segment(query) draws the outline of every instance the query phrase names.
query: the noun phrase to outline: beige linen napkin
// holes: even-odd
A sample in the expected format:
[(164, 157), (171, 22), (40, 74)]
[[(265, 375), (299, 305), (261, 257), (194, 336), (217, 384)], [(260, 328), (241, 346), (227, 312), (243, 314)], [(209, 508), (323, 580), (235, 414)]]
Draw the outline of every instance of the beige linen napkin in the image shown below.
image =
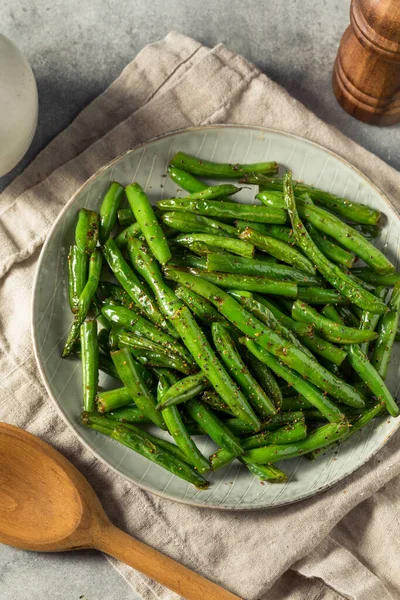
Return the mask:
[[(105, 93), (88, 106), (66, 130), (59, 135), (5, 191), (0, 198), (0, 378), (1, 382), (0, 419), (23, 427), (49, 441), (69, 457), (91, 481), (111, 518), (127, 531), (229, 589), (247, 600), (334, 600), (345, 598), (356, 600), (388, 600), (400, 597), (399, 544), (400, 537), (399, 508), (400, 436), (396, 435), (377, 456), (343, 482), (314, 498), (284, 508), (248, 513), (211, 511), (174, 503), (151, 495), (128, 483), (94, 459), (82, 446), (60, 418), (45, 391), (35, 363), (30, 335), (30, 307), (32, 283), (40, 248), (56, 216), (77, 188), (100, 167), (135, 144), (172, 130), (211, 123), (238, 123), (262, 125), (302, 135), (337, 152), (370, 176), (396, 206), (400, 175), (376, 157), (324, 123), (244, 59), (220, 45), (211, 50), (180, 34), (171, 33), (162, 41), (145, 48)], [(112, 561), (136, 591), (147, 600), (176, 600), (177, 596), (127, 567)]]

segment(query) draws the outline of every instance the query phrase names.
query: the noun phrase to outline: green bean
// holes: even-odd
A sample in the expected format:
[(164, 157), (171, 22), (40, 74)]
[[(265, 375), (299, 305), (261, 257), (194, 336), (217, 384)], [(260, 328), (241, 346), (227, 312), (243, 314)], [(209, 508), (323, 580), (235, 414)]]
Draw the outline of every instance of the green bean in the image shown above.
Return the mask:
[(250, 371), (266, 393), (271, 399), (277, 408), (281, 409), (282, 399), (282, 393), (279, 385), (270, 369), (265, 364), (260, 361), (250, 352), (249, 352), (245, 346), (240, 345), (239, 352), (247, 365), (249, 366)]
[[(206, 201), (218, 199), (226, 196), (230, 196), (239, 192), (241, 188), (239, 188), (231, 184), (223, 184), (221, 185), (209, 186), (204, 189), (197, 192), (191, 193), (183, 199), (186, 201)], [(161, 201), (167, 203), (174, 200), (179, 200), (176, 198), (168, 198)]]
[(125, 386), (128, 390), (139, 409), (156, 425), (162, 429), (166, 429), (165, 424), (161, 413), (156, 410), (156, 401), (146, 386), (141, 375), (141, 371), (136, 362), (127, 348), (112, 352), (111, 356), (118, 373)]
[(310, 352), (323, 356), (335, 364), (340, 365), (346, 357), (346, 352), (327, 341), (314, 334), (313, 325), (297, 322), (285, 315), (265, 298), (256, 294), (253, 299), (249, 300), (238, 294), (234, 297), (256, 317), (272, 329), (306, 353), (311, 356)]
[(162, 345), (155, 343), (148, 339), (142, 336), (135, 335), (130, 332), (124, 331), (123, 329), (119, 328), (116, 333), (117, 343), (120, 347), (126, 347), (131, 348), (135, 350), (146, 350), (144, 351), (163, 353), (167, 355), (167, 356), (176, 357), (175, 353), (170, 351)]
[(258, 464), (273, 463), (279, 461), (301, 456), (307, 453), (329, 445), (340, 438), (347, 431), (349, 426), (347, 422), (342, 422), (338, 423), (330, 423), (319, 428), (303, 439), (290, 444), (280, 445), (274, 445), (247, 450), (243, 456), (243, 461)]
[(139, 223), (135, 222), (127, 227), (117, 235), (114, 239), (114, 241), (118, 248), (123, 248), (127, 246), (128, 240), (132, 237), (139, 237), (142, 233)]
[(111, 360), (107, 357), (101, 354), (99, 356), (99, 369), (109, 376), (119, 380), (119, 377), (114, 365)]
[(174, 253), (169, 264), (172, 264), (178, 266), (182, 266), (186, 267), (206, 269), (206, 258), (198, 256), (185, 252), (182, 256), (178, 256)]
[(353, 344), (349, 346), (348, 359), (351, 365), (366, 385), (376, 397), (378, 401), (384, 402), (387, 410), (392, 417), (397, 417), (400, 413), (399, 408), (396, 403), (380, 375), (369, 361), (367, 356), (362, 351), (358, 345)]
[(315, 274), (315, 269), (312, 263), (296, 249), (291, 246), (272, 237), (266, 236), (251, 229), (246, 229), (240, 233), (239, 237), (244, 240), (248, 240), (258, 248), (270, 254), (281, 261), (289, 264), (298, 269), (307, 273)]
[(233, 221), (239, 217), (251, 221), (262, 223), (285, 223), (287, 217), (284, 210), (280, 209), (275, 209), (264, 206), (246, 204), (242, 204), (234, 202), (225, 202), (209, 200), (194, 200), (189, 197), (181, 198), (162, 200), (157, 203), (158, 208), (163, 211), (181, 211), (194, 213), (219, 219), (230, 219)]
[(116, 223), (117, 218), (117, 214), (123, 193), (123, 186), (116, 182), (112, 182), (102, 202), (100, 209), (100, 228), (99, 235), (100, 243), (104, 244), (109, 237)]
[(98, 286), (102, 264), (102, 256), (99, 250), (95, 249), (91, 255), (89, 261), (89, 271), (87, 281), (79, 297), (76, 311), (73, 322), (68, 335), (62, 354), (63, 358), (67, 356), (72, 352), (75, 342), (78, 337), (81, 324), (83, 323), (87, 315)]
[[(267, 420), (261, 423), (259, 431), (273, 431), (284, 425), (300, 422), (304, 422), (304, 414), (300, 411), (293, 411), (295, 412), (278, 413)], [(234, 434), (238, 435), (244, 435), (254, 433), (249, 426), (238, 418), (226, 419), (225, 423)]]
[(281, 407), (282, 411), (287, 411), (306, 410), (312, 408), (312, 404), (304, 397), (300, 395), (295, 395), (297, 396), (283, 397)]
[(137, 350), (131, 349), (131, 352), (135, 359), (140, 362), (144, 366), (154, 368), (163, 368), (176, 370), (185, 375), (193, 373), (194, 368), (192, 364), (190, 365), (179, 356), (168, 355), (163, 352), (158, 352), (143, 350)]
[(110, 353), (110, 348), (109, 337), (110, 331), (103, 328), (98, 332), (98, 336), (97, 337), (98, 341), (99, 351), (103, 352), (105, 356), (109, 357)]
[(164, 233), (158, 222), (153, 209), (145, 193), (139, 184), (135, 182), (126, 187), (125, 191), (132, 211), (141, 228), (143, 234), (156, 259), (162, 264), (166, 264), (171, 257), (171, 253)]
[[(367, 311), (363, 311), (360, 317), (360, 321), (359, 325), (360, 329), (363, 329), (371, 331), (375, 331), (381, 316)], [(376, 295), (384, 302), (388, 292), (388, 287), (378, 286), (376, 289)], [(362, 351), (366, 354), (368, 353), (370, 342), (365, 342), (361, 347)]]
[(83, 208), (79, 210), (78, 216), (78, 220), (75, 231), (75, 238), (78, 248), (81, 252), (91, 255), (94, 251), (97, 244), (99, 232), (99, 216), (96, 212)]
[(99, 369), (98, 364), (99, 354), (97, 338), (97, 324), (95, 320), (83, 321), (80, 329), (81, 349), (82, 371), (83, 406), (85, 411), (90, 411), (94, 410), (98, 383), (98, 373)]
[(129, 294), (120, 286), (115, 284), (108, 281), (99, 281), (99, 289), (101, 293), (105, 296), (104, 304), (108, 304), (110, 299), (111, 299), (124, 306), (130, 309), (135, 309), (136, 304), (132, 300)]
[(348, 303), (349, 301), (346, 297), (342, 296), (338, 290), (332, 289), (310, 287), (306, 288), (299, 288), (297, 296), (298, 299), (313, 304), (335, 304)]
[(197, 158), (183, 152), (179, 152), (169, 161), (172, 165), (197, 176), (202, 176), (206, 178), (229, 179), (238, 179), (247, 173), (261, 173), (271, 175), (277, 172), (278, 166), (276, 162), (265, 162), (249, 164), (239, 164), (217, 163)]
[(149, 421), (142, 411), (138, 407), (134, 406), (127, 406), (112, 411), (107, 413), (107, 417), (112, 420), (117, 422), (124, 423), (149, 423)]
[(318, 388), (310, 382), (306, 380), (293, 370), (284, 365), (276, 358), (265, 349), (261, 347), (252, 340), (245, 338), (243, 341), (248, 349), (260, 360), (266, 364), (274, 373), (283, 379), (288, 383), (299, 393), (303, 396), (316, 408), (321, 412), (328, 421), (333, 422), (338, 422), (346, 418), (341, 410), (330, 400), (328, 396), (318, 390)]
[(311, 206), (303, 204), (300, 200), (296, 200), (297, 208), (300, 217), (310, 222), (319, 230), (330, 236), (336, 240), (343, 246), (354, 253), (365, 261), (376, 273), (383, 274), (392, 273), (395, 269), (391, 262), (359, 232), (327, 211), (316, 206)]
[(280, 281), (260, 276), (245, 276), (227, 273), (214, 273), (197, 269), (190, 269), (190, 273), (195, 276), (219, 286), (220, 287), (248, 291), (256, 291), (262, 293), (289, 297), (294, 299), (297, 295), (297, 286), (294, 282)]
[[(207, 489), (209, 485), (207, 481), (192, 467), (186, 462), (162, 448), (156, 437), (152, 436), (158, 442), (151, 441), (143, 431), (135, 427), (135, 430), (127, 429), (126, 425), (119, 425), (113, 429), (101, 425), (93, 422), (91, 418), (84, 413), (82, 416), (83, 423), (87, 426), (108, 436), (147, 458), (180, 478), (191, 483), (199, 489)], [(104, 419), (104, 417), (96, 417), (99, 419)]]
[(317, 267), (320, 272), (331, 285), (340, 291), (341, 294), (358, 306), (371, 312), (382, 313), (386, 312), (386, 305), (370, 293), (362, 288), (345, 275), (338, 266), (332, 263), (320, 252), (311, 239), (300, 218), (295, 203), (291, 186), (291, 173), (287, 172), (285, 176), (285, 181), (284, 190), (289, 214), (296, 237), (297, 241), (305, 253), (313, 262)]
[(118, 221), (121, 226), (125, 226), (128, 225), (136, 223), (135, 222), (135, 218), (133, 213), (131, 209), (129, 208), (123, 208), (118, 210), (117, 215)]
[[(399, 408), (396, 403), (380, 375), (368, 359), (368, 358), (357, 344), (353, 344), (348, 347), (348, 361), (353, 369), (354, 369), (365, 385), (379, 401), (384, 403), (389, 414), (396, 417), (400, 414)], [(338, 314), (338, 322), (342, 323), (341, 317)], [(398, 302), (397, 298), (394, 302)]]
[(211, 326), (214, 344), (228, 372), (242, 390), (250, 404), (259, 415), (263, 418), (267, 418), (268, 416), (277, 413), (276, 409), (272, 401), (261, 387), (255, 380), (242, 360), (227, 330), (221, 323), (216, 322)]
[[(109, 332), (111, 328), (111, 324), (109, 322), (101, 312), (102, 307), (102, 303), (99, 299), (98, 294), (98, 289), (94, 295), (92, 299), (92, 303), (91, 308), (93, 312), (94, 318), (97, 320), (98, 324), (102, 326), (105, 331)], [(100, 281), (98, 288), (99, 290)]]
[(311, 382), (342, 402), (357, 406), (364, 406), (363, 396), (351, 386), (343, 382), (298, 348), (265, 326), (244, 309), (231, 297), (218, 287), (192, 275), (169, 267), (165, 271), (166, 277), (189, 287), (212, 302), (225, 317), (229, 321), (249, 337), (256, 338), (258, 343), (276, 356), (288, 366), (303, 375), (309, 378)]
[(372, 419), (376, 417), (382, 412), (383, 402), (379, 402), (372, 407), (373, 408), (368, 409), (354, 421), (351, 423), (351, 427), (342, 435), (342, 437), (333, 444), (312, 452), (307, 455), (307, 458), (313, 460), (337, 444), (342, 443), (350, 437), (355, 433), (368, 424)]
[(310, 352), (305, 348), (303, 348), (302, 344), (289, 328), (282, 324), (264, 304), (254, 299), (253, 295), (247, 292), (242, 292), (235, 290), (230, 290), (230, 295), (240, 302), (240, 304), (250, 312), (260, 321), (268, 327), (301, 349), (310, 356), (312, 356)]
[[(98, 393), (96, 398), (97, 410), (102, 413), (113, 411), (122, 407), (125, 407), (133, 403), (133, 399), (131, 394), (127, 387), (121, 387), (108, 391), (103, 391)], [(146, 416), (141, 410), (140, 413)]]
[(236, 228), (231, 225), (204, 216), (188, 213), (182, 214), (182, 212), (167, 212), (161, 214), (161, 219), (164, 224), (178, 231), (186, 233), (204, 233), (227, 236), (236, 237), (237, 233)]
[(312, 324), (314, 328), (318, 330), (329, 341), (341, 344), (357, 344), (378, 338), (376, 333), (372, 331), (358, 329), (353, 327), (349, 327), (345, 326), (326, 318), (305, 303), (297, 301), (293, 303), (292, 316), (295, 320)]
[(72, 245), (70, 249), (68, 257), (68, 287), (70, 308), (73, 313), (77, 312), (79, 297), (83, 290), (87, 279), (88, 255), (80, 251), (77, 245)]
[(147, 290), (139, 280), (123, 257), (120, 251), (112, 239), (108, 239), (104, 246), (104, 253), (107, 261), (110, 267), (118, 281), (123, 288), (129, 295), (138, 308), (140, 308), (151, 321), (156, 325), (160, 327), (171, 335), (173, 333), (160, 312), (155, 301)]
[(186, 361), (187, 357), (187, 353), (183, 347), (173, 338), (159, 329), (151, 323), (134, 311), (122, 306), (115, 306), (107, 304), (102, 307), (102, 312), (109, 321), (130, 331), (135, 335), (147, 338), (153, 342), (162, 346), (171, 355), (176, 354)]
[(231, 408), (235, 415), (251, 425), (256, 430), (259, 426), (259, 421), (243, 395), (228, 375), (213, 351), (204, 334), (198, 325), (190, 311), (184, 304), (165, 283), (157, 264), (149, 255), (149, 251), (132, 240), (129, 245), (132, 260), (154, 292), (164, 314), (170, 318), (181, 338), (200, 369), (211, 384)]
[(218, 246), (212, 246), (200, 241), (193, 241), (189, 243), (185, 241), (178, 241), (176, 245), (188, 248), (192, 252), (202, 257), (206, 257), (209, 253), (215, 253), (219, 252), (223, 254), (227, 254), (227, 251), (217, 247)]
[(194, 365), (192, 360), (188, 363), (185, 358), (181, 357), (162, 346), (154, 343), (143, 337), (133, 335), (130, 333), (122, 330), (117, 333), (117, 346), (120, 348), (126, 347), (130, 349), (132, 354), (141, 362), (146, 365), (164, 367), (175, 369), (182, 373), (187, 375), (193, 372)]
[[(317, 229), (312, 226), (310, 222), (306, 225), (311, 237), (315, 244), (327, 258), (331, 259), (335, 263), (350, 267), (353, 265), (355, 259), (354, 255), (320, 234)], [(272, 225), (261, 225), (262, 229), (254, 227), (255, 224), (247, 223), (247, 226), (262, 232), (266, 235), (281, 241), (290, 245), (296, 245), (296, 240), (292, 229), (286, 226)], [(246, 223), (242, 222), (236, 222), (236, 226), (241, 230), (245, 229)]]
[(184, 190), (191, 193), (202, 191), (209, 186), (189, 173), (171, 164), (168, 167), (168, 173), (171, 179)]
[[(339, 197), (314, 187), (296, 181), (293, 183), (294, 193), (296, 197), (301, 195), (307, 193), (316, 204), (324, 206), (341, 216), (359, 223), (370, 225), (375, 225), (379, 222), (381, 214), (380, 211), (359, 203), (354, 203), (347, 199)], [(266, 180), (262, 181), (257, 181), (267, 188), (276, 191), (282, 191), (285, 181), (281, 178), (275, 178), (267, 182)]]
[[(192, 439), (188, 432), (177, 406), (172, 406), (163, 410), (163, 417), (169, 432), (173, 438), (178, 447), (182, 450), (189, 461), (199, 473), (204, 473), (210, 469), (210, 463), (201, 453)], [(159, 379), (157, 392), (158, 404), (163, 397), (167, 393), (170, 386), (177, 382), (177, 379), (172, 372), (166, 372), (162, 371), (159, 375)]]
[(381, 317), (377, 327), (378, 337), (375, 344), (371, 362), (380, 376), (385, 380), (399, 323), (400, 303), (400, 281), (394, 286), (391, 298), (388, 305), (390, 311)]
[(195, 399), (191, 399), (187, 404), (187, 409), (193, 420), (201, 426), (218, 446), (227, 450), (236, 456), (239, 456), (243, 454), (243, 450), (238, 439), (209, 408)]
[(329, 259), (336, 264), (351, 268), (356, 258), (354, 254), (334, 243), (319, 233), (319, 232), (311, 223), (307, 223), (306, 226), (311, 238), (319, 250)]
[(194, 243), (200, 242), (211, 246), (216, 249), (217, 253), (219, 248), (223, 249), (235, 254), (249, 258), (252, 258), (254, 254), (254, 248), (253, 244), (229, 237), (225, 237), (221, 235), (214, 235), (206, 233), (193, 233), (191, 234), (181, 234), (174, 239), (176, 243), (189, 247)]
[[(271, 432), (263, 432), (247, 438), (241, 441), (242, 448), (246, 451), (255, 448), (263, 447), (273, 444), (290, 444), (296, 442), (305, 438), (307, 433), (307, 428), (305, 423), (299, 423), (281, 428)], [(212, 470), (215, 471), (231, 462), (235, 458), (234, 454), (225, 449), (221, 449), (211, 455), (210, 458)]]
[(309, 273), (281, 264), (275, 264), (261, 260), (238, 257), (229, 255), (215, 254), (208, 254), (207, 259), (207, 270), (244, 275), (259, 276), (265, 276), (272, 279), (293, 282), (300, 286), (318, 285), (321, 281), (318, 277)]
[(337, 311), (343, 320), (345, 325), (352, 327), (359, 328), (360, 322), (360, 321), (356, 314), (347, 306), (337, 306)]
[(215, 321), (226, 321), (218, 312), (211, 303), (191, 290), (183, 286), (179, 286), (175, 289), (175, 293), (178, 298), (183, 301), (193, 314), (203, 322), (209, 325)]
[(213, 409), (222, 412), (226, 413), (232, 417), (232, 413), (229, 407), (214, 390), (209, 390), (204, 392), (201, 396), (201, 401), (206, 404)]
[(163, 410), (171, 406), (185, 402), (195, 397), (210, 387), (210, 384), (201, 371), (199, 373), (192, 375), (178, 381), (177, 381), (166, 390), (160, 398), (157, 407), (158, 410)]
[(239, 459), (247, 468), (250, 472), (262, 482), (267, 481), (270, 483), (285, 483), (288, 479), (286, 475), (279, 469), (273, 465), (258, 465), (250, 463), (247, 463)]
[(364, 267), (359, 268), (352, 268), (351, 273), (359, 278), (364, 281), (375, 286), (392, 286), (400, 281), (400, 273), (396, 272), (391, 273), (387, 274), (379, 274), (375, 272), (371, 269)]

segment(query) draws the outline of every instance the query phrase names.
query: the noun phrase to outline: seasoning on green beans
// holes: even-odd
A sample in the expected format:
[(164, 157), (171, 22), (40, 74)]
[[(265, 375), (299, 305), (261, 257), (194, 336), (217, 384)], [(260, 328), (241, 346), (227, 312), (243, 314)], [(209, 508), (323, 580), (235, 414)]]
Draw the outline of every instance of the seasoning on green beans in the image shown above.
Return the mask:
[(141, 228), (143, 234), (156, 259), (162, 264), (166, 264), (171, 257), (171, 253), (164, 233), (157, 219), (153, 209), (144, 191), (138, 183), (134, 182), (126, 187), (125, 191), (132, 211)]
[[(181, 459), (164, 449), (161, 444), (164, 440), (160, 440), (161, 443), (154, 443), (158, 439), (153, 436), (153, 440), (149, 439), (145, 432), (137, 427), (133, 430), (127, 428), (126, 425), (118, 424), (112, 429), (106, 426), (93, 422), (93, 418), (87, 413), (83, 413), (82, 418), (83, 424), (119, 442), (169, 471), (180, 478), (192, 484), (199, 489), (208, 489), (209, 483), (196, 470)], [(96, 417), (99, 419), (105, 419), (105, 417)]]
[(356, 389), (338, 378), (305, 353), (270, 329), (266, 328), (263, 324), (244, 309), (228, 294), (218, 287), (204, 280), (185, 272), (170, 268), (165, 268), (165, 274), (168, 278), (192, 288), (198, 293), (204, 296), (214, 304), (225, 318), (239, 329), (247, 336), (257, 339), (258, 344), (266, 348), (291, 368), (310, 379), (316, 386), (330, 394), (341, 402), (354, 406), (364, 406), (364, 398)]
[(94, 296), (98, 286), (102, 264), (102, 256), (99, 250), (95, 249), (91, 255), (89, 261), (89, 271), (87, 281), (79, 297), (75, 317), (69, 332), (62, 354), (63, 358), (67, 356), (72, 352), (75, 343), (79, 335), (80, 326), (84, 321), (90, 308), (92, 300)]
[(207, 254), (207, 270), (211, 271), (229, 273), (244, 275), (263, 276), (281, 281), (295, 282), (299, 286), (318, 286), (322, 281), (316, 276), (301, 270), (285, 265), (266, 262), (257, 258), (252, 259), (235, 256), (219, 254)]
[(233, 238), (205, 233), (194, 233), (190, 234), (182, 234), (176, 237), (174, 241), (179, 244), (190, 247), (194, 243), (198, 242), (213, 246), (217, 252), (219, 248), (244, 257), (252, 258), (254, 254), (254, 245), (248, 242)]
[(274, 238), (264, 235), (251, 229), (246, 229), (239, 234), (241, 239), (249, 241), (257, 247), (273, 256), (283, 262), (287, 263), (300, 270), (308, 273), (315, 274), (315, 268), (310, 260), (302, 254), (295, 248)]
[(378, 323), (377, 332), (377, 339), (375, 343), (371, 362), (380, 376), (385, 379), (387, 372), (394, 342), (399, 323), (400, 303), (400, 282), (397, 282), (393, 289), (392, 295), (388, 304), (389, 312), (382, 316)]
[(187, 402), (187, 410), (194, 421), (199, 424), (214, 442), (219, 446), (237, 456), (243, 455), (243, 450), (238, 439), (236, 437), (224, 423), (205, 405), (195, 399), (193, 399)]
[(341, 344), (357, 344), (376, 339), (379, 335), (373, 331), (363, 330), (345, 326), (332, 321), (321, 315), (314, 309), (303, 302), (295, 301), (292, 310), (292, 317), (296, 320), (312, 324), (314, 328), (318, 331), (329, 341)]
[(201, 371), (200, 372), (177, 381), (173, 384), (160, 396), (157, 407), (158, 410), (163, 410), (168, 407), (185, 402), (197, 396), (205, 390), (209, 388), (210, 384)]
[(212, 333), (214, 344), (228, 372), (240, 387), (251, 405), (261, 418), (265, 418), (277, 412), (273, 402), (252, 376), (240, 356), (226, 328), (221, 323), (215, 322), (212, 326)]
[[(266, 431), (249, 437), (241, 441), (241, 447), (246, 451), (255, 448), (267, 446), (274, 444), (280, 445), (285, 444), (290, 444), (296, 442), (305, 438), (307, 434), (307, 425), (303, 422), (299, 422), (292, 425), (288, 425), (274, 431)], [(235, 458), (234, 454), (225, 449), (221, 449), (210, 456), (212, 470), (215, 471), (228, 464)]]
[(94, 320), (88, 320), (83, 322), (80, 328), (81, 351), (82, 369), (83, 407), (85, 411), (93, 411), (95, 407), (95, 403), (97, 391), (99, 370), (98, 361), (99, 363), (99, 353), (97, 337), (97, 322)]
[(179, 212), (170, 212), (162, 213), (161, 219), (164, 224), (178, 231), (186, 233), (204, 233), (234, 237), (237, 235), (237, 231), (235, 227), (226, 223), (200, 215), (188, 213), (182, 214), (184, 213), (177, 211)]
[(255, 291), (260, 293), (276, 295), (292, 298), (296, 298), (298, 291), (296, 283), (285, 281), (279, 281), (261, 276), (251, 276), (226, 273), (203, 271), (199, 269), (189, 269), (191, 274), (219, 286), (223, 288), (243, 290), (246, 291)]
[(78, 220), (75, 231), (75, 236), (76, 244), (80, 251), (87, 254), (92, 254), (96, 247), (99, 234), (99, 215), (94, 211), (83, 208), (78, 212)]
[[(284, 195), (292, 225), (297, 241), (304, 252), (308, 257), (316, 266), (319, 271), (331, 285), (337, 289), (344, 296), (361, 308), (381, 314), (387, 311), (386, 305), (370, 293), (362, 288), (345, 275), (338, 266), (330, 262), (318, 249), (315, 245), (304, 226), (297, 210), (291, 185), (291, 172), (286, 172), (284, 180)], [(310, 207), (314, 209), (318, 207)]]
[(85, 286), (87, 280), (88, 256), (86, 253), (80, 251), (77, 245), (72, 245), (70, 249), (68, 257), (68, 287), (70, 307), (72, 312), (75, 313), (78, 308), (79, 297)]
[(118, 210), (124, 191), (123, 186), (116, 182), (112, 182), (104, 198), (100, 207), (100, 224), (99, 239), (101, 244), (104, 244), (109, 237), (116, 223)]
[(174, 335), (174, 333), (166, 323), (155, 301), (150, 295), (149, 291), (143, 286), (124, 258), (121, 252), (112, 239), (108, 239), (104, 246), (104, 251), (105, 257), (112, 271), (120, 284), (129, 295), (133, 301), (154, 324), (159, 326), (170, 334)]
[[(206, 473), (210, 468), (210, 463), (202, 454), (199, 450), (188, 432), (181, 415), (177, 406), (171, 406), (163, 410), (163, 418), (170, 434), (177, 445), (184, 453), (188, 460), (199, 473)], [(157, 398), (159, 402), (170, 387), (172, 385), (178, 381), (173, 372), (165, 370), (159, 370), (158, 373), (159, 380), (157, 390)]]
[(278, 167), (277, 163), (273, 161), (247, 164), (239, 164), (217, 163), (195, 157), (179, 151), (170, 161), (171, 165), (195, 175), (207, 178), (228, 179), (238, 179), (242, 177), (247, 173), (261, 173), (269, 175), (276, 174)]
[(194, 200), (189, 197), (172, 199), (160, 200), (157, 204), (158, 208), (163, 211), (179, 211), (190, 212), (218, 219), (228, 219), (234, 221), (239, 217), (246, 220), (262, 223), (285, 223), (287, 218), (284, 210), (271, 208), (264, 206), (241, 204), (233, 202), (223, 202), (212, 200)]
[(165, 316), (169, 317), (194, 360), (212, 385), (231, 408), (235, 415), (251, 425), (256, 431), (259, 426), (259, 420), (243, 395), (228, 375), (213, 351), (206, 337), (188, 308), (174, 293), (166, 284), (157, 263), (151, 260), (148, 249), (139, 245), (135, 241), (131, 241), (129, 246), (133, 263), (151, 287)]
[(162, 429), (166, 428), (163, 418), (161, 413), (156, 410), (156, 401), (146, 386), (141, 375), (140, 369), (137, 368), (137, 364), (127, 348), (112, 352), (111, 356), (118, 373), (123, 383), (130, 393), (133, 400), (139, 408), (153, 423)]

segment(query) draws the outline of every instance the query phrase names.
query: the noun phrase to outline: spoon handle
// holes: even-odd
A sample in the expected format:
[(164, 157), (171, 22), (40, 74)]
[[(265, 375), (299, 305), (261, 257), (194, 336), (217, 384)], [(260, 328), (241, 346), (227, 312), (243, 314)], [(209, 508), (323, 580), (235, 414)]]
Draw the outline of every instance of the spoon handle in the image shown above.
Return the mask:
[(111, 524), (103, 528), (100, 539), (96, 545), (98, 549), (114, 557), (163, 585), (188, 600), (237, 600), (241, 600), (239, 597), (225, 590), (221, 587), (147, 545), (135, 539)]

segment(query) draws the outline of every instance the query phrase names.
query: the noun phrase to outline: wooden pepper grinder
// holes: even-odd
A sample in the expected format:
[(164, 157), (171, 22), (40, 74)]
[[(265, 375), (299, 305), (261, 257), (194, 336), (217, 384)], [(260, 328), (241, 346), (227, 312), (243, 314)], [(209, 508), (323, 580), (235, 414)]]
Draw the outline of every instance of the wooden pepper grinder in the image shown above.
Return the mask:
[(351, 25), (347, 29), (342, 37), (333, 72), (333, 90), (338, 101), (347, 112), (361, 121), (377, 125), (391, 125), (400, 121), (400, 0), (352, 0), (350, 12)]

